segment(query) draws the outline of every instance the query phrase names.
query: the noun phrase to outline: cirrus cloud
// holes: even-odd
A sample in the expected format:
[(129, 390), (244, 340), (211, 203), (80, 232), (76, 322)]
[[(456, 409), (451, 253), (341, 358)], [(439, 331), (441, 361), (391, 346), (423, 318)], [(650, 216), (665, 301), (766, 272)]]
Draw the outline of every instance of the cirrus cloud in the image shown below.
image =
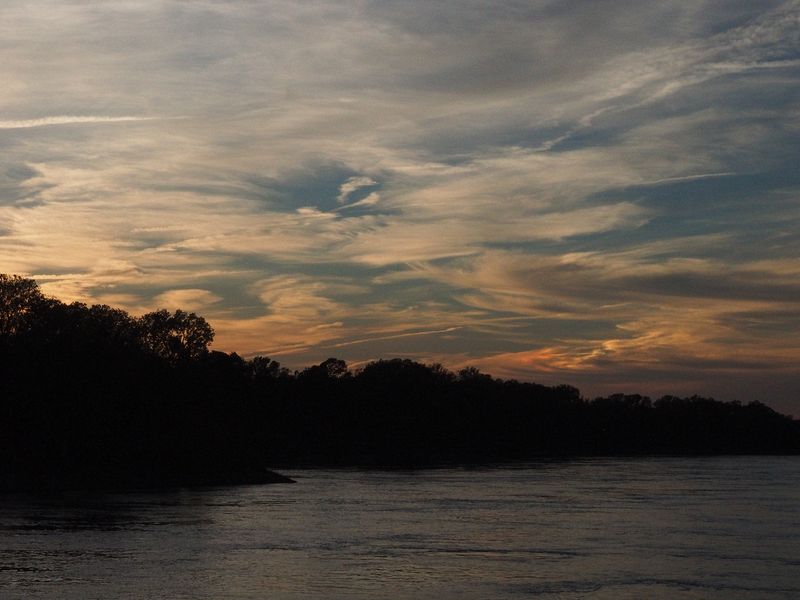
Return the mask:
[(37, 276), (46, 291), (69, 300), (112, 301), (139, 313), (162, 304), (200, 310), (217, 329), (217, 347), (246, 353), (273, 352), (298, 367), (335, 350), (354, 362), (392, 353), (458, 365), (474, 362), (500, 374), (579, 382), (588, 393), (618, 387), (734, 395), (736, 383), (781, 407), (793, 407), (800, 390), (785, 370), (800, 355), (796, 256), (800, 254), (797, 162), (800, 1), (740, 2), (505, 2), (488, 10), (485, 2), (442, 3), (211, 1), (187, 3), (157, 0), (91, 5), (78, 0), (7, 1), (0, 8), (0, 79), (0, 262), (2, 270)]

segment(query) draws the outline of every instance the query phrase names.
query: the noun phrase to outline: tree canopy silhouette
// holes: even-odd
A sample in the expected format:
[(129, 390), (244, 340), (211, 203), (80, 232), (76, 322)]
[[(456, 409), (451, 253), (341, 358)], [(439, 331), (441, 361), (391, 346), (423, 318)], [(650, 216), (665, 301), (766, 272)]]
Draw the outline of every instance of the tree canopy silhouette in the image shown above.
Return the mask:
[(18, 334), (29, 325), (31, 314), (44, 302), (44, 298), (35, 281), (15, 275), (0, 274), (0, 336), (6, 337)]
[(213, 341), (214, 333), (210, 325), (202, 318), (193, 313), (187, 313), (179, 309), (172, 313), (164, 309), (145, 314), (139, 320), (143, 345), (157, 355), (172, 363), (190, 360), (196, 360), (207, 354), (209, 344)]
[(376, 360), (354, 371), (336, 357), (293, 373), (266, 356), (246, 357), (208, 349), (215, 333), (205, 319), (191, 312), (159, 310), (138, 317), (105, 305), (68, 304), (43, 295), (34, 281), (14, 275), (0, 276), (0, 490), (73, 486), (143, 486), (271, 480), (266, 466), (329, 465), (418, 466), (454, 462), (530, 460), (541, 456), (716, 453), (800, 453), (800, 423), (760, 403), (719, 402), (708, 398), (666, 396), (654, 401), (642, 395), (616, 395), (588, 400), (568, 384), (553, 387), (496, 378), (470, 367), (454, 373), (439, 365), (427, 365), (407, 359)]

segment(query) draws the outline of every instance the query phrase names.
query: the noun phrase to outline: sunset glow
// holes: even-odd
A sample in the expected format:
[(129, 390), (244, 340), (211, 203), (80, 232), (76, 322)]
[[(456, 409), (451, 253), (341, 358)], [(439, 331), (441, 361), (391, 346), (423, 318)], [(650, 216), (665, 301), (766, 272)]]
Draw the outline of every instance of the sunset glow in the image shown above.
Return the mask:
[(724, 400), (761, 400), (785, 412), (800, 414), (800, 1), (526, 2), (287, 2), (232, 0), (106, 2), (5, 0), (0, 7), (3, 54), (0, 75), (0, 271), (35, 278), (45, 293), (67, 301), (110, 304), (138, 314), (160, 308), (195, 310), (216, 329), (214, 349), (269, 356), (294, 369), (336, 356), (355, 366), (382, 357), (406, 357), (456, 368), (472, 365), (498, 376), (579, 387), (586, 396), (618, 392), (705, 394)]

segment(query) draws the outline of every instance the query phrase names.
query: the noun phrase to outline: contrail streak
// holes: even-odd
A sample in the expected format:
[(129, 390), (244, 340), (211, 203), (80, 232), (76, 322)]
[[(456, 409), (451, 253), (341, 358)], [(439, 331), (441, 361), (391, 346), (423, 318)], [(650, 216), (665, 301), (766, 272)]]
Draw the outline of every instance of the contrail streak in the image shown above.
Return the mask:
[(145, 121), (158, 119), (160, 117), (148, 117), (126, 116), (115, 117), (99, 116), (50, 116), (41, 118), (22, 120), (12, 120), (0, 121), (0, 129), (22, 129), (60, 125), (73, 124), (96, 123), (108, 123), (138, 121)]

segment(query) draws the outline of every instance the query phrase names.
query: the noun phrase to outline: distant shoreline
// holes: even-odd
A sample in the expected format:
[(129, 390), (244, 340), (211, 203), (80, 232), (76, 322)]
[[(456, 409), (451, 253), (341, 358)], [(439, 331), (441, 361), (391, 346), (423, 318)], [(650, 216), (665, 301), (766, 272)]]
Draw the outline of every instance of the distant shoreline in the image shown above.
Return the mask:
[(43, 296), (33, 280), (0, 274), (0, 485), (2, 489), (120, 486), (191, 485), (286, 481), (264, 469), (337, 466), (418, 468), (433, 465), (505, 463), (564, 458), (609, 456), (800, 455), (800, 422), (761, 403), (720, 402), (710, 398), (666, 396), (656, 399), (632, 393), (589, 399), (570, 385), (549, 386), (495, 378), (472, 367), (453, 372), (437, 364), (428, 365), (405, 359), (376, 360), (354, 371), (337, 357), (292, 373), (267, 357), (242, 358), (238, 354), (209, 351), (214, 329), (195, 313), (162, 310), (136, 317), (105, 305), (68, 304)]

